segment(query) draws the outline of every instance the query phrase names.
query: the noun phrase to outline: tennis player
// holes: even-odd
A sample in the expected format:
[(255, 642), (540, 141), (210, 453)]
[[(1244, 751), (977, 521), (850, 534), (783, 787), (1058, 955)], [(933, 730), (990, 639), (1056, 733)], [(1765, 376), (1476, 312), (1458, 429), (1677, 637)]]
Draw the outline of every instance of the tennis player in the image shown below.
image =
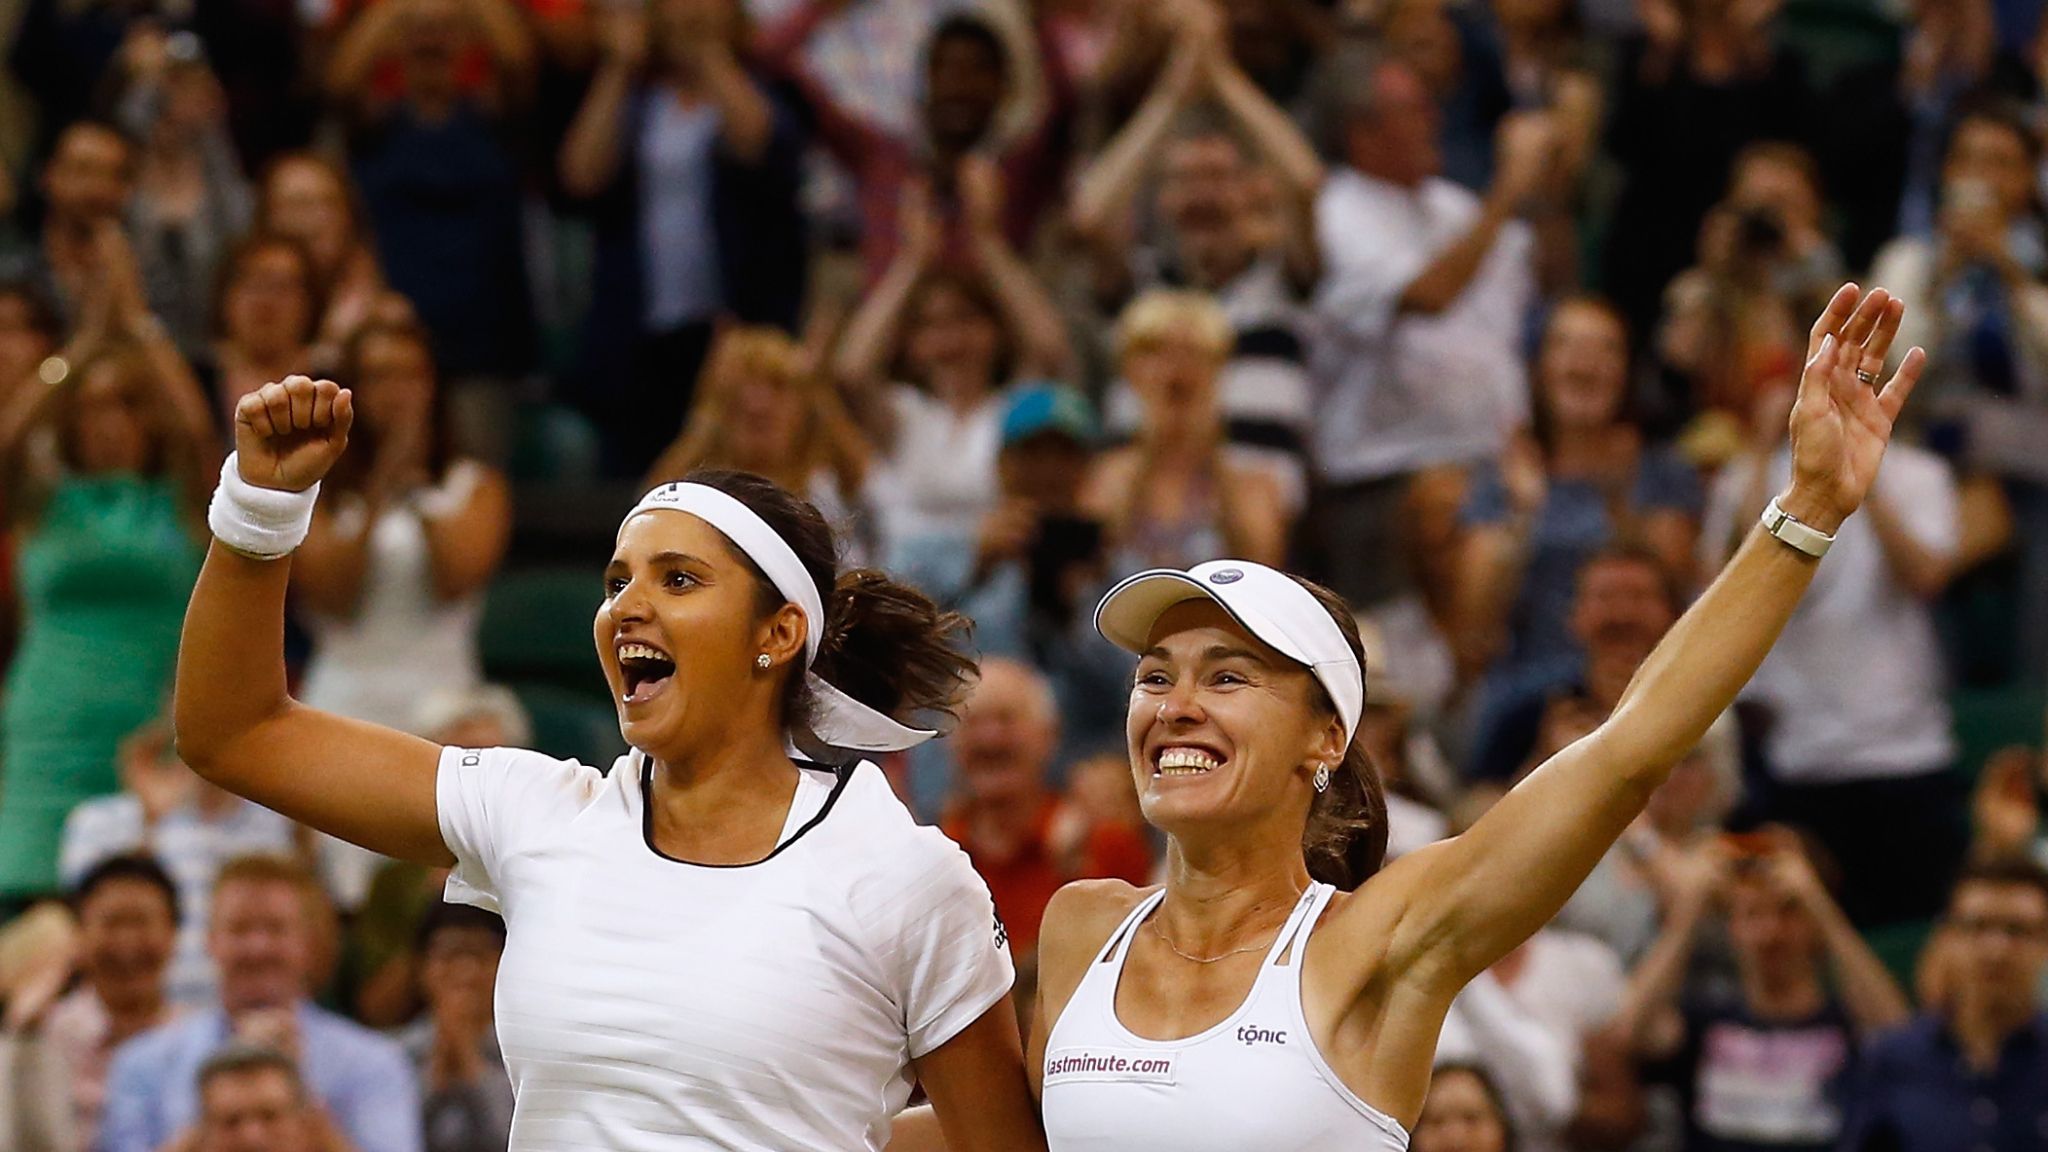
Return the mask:
[(391, 856), (453, 868), (448, 897), (503, 912), (509, 935), (496, 991), (498, 1029), (517, 1098), (511, 1144), (515, 1150), (882, 1149), (916, 1078), (954, 1149), (1043, 1149), (1008, 993), (1013, 969), (988, 892), (957, 846), (913, 821), (862, 753), (904, 748), (932, 735), (901, 720), (950, 709), (971, 666), (949, 642), (960, 621), (873, 571), (835, 572), (833, 534), (814, 508), (756, 477), (718, 472), (650, 492), (621, 525), (595, 617), (595, 643), (630, 751), (607, 771), (518, 749), (456, 749), (304, 708), (287, 697), (282, 641), (289, 554), (305, 536), (319, 482), (343, 451), (354, 411), (348, 391), (297, 375), (245, 397), (236, 409), (235, 445), (209, 513), (215, 538), (188, 611), (177, 681), (175, 719), (181, 755), (207, 779), (325, 832)]
[(1661, 643), (1605, 725), (1547, 762), (1463, 835), (1403, 857), (1379, 872), (1387, 832), (1378, 780), (1353, 736), (1364, 701), (1361, 648), (1352, 615), (1335, 596), (1268, 568), (1232, 560), (1139, 574), (1110, 591), (1096, 618), (1106, 637), (1140, 656), (1128, 717), (1128, 749), (1146, 817), (1169, 837), (1167, 884), (1149, 892), (1108, 880), (1063, 888), (1047, 910), (1041, 944), (1041, 989), (1031, 1047), (1049, 1145), (1056, 1152), (1200, 1152), (1254, 1148), (1401, 1152), (1423, 1105), (1441, 1024), (1460, 989), (1549, 920), (1754, 672), (1795, 608), (1835, 530), (1861, 503), (1926, 357), (1915, 348), (1882, 390), (1874, 388), (1904, 310), (1885, 291), (1839, 290), (1815, 326), (1791, 424), (1794, 477), (1725, 571)]

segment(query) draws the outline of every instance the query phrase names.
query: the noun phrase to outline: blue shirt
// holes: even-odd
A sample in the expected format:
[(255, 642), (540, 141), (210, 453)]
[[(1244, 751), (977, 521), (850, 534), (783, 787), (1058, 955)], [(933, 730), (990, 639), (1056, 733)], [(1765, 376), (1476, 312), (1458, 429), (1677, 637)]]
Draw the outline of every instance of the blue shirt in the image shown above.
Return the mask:
[(1867, 1050), (1852, 1096), (1843, 1152), (2037, 1152), (2048, 1145), (2048, 1014), (2041, 1015), (2007, 1040), (1995, 1069), (1982, 1075), (1971, 1068), (1942, 1020), (1928, 1015), (1877, 1039)]
[[(301, 1077), (359, 1152), (422, 1152), (420, 1090), (410, 1062), (398, 1043), (303, 1001), (297, 1008)], [(218, 1008), (186, 1017), (144, 1033), (122, 1045), (113, 1056), (95, 1152), (154, 1152), (192, 1127), (199, 1118), (197, 1075), (204, 1062), (230, 1040), (229, 1021)]]

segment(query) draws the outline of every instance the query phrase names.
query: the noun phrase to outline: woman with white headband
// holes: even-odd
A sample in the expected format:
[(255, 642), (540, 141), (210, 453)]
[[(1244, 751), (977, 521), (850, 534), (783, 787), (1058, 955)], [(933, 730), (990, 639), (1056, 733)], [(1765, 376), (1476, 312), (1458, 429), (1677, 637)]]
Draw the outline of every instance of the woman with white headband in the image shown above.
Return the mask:
[(916, 1079), (956, 1149), (1043, 1149), (1008, 995), (1013, 968), (986, 888), (951, 841), (915, 823), (862, 753), (905, 748), (933, 734), (898, 719), (949, 711), (971, 666), (949, 642), (961, 622), (875, 572), (835, 573), (832, 533), (815, 509), (755, 476), (712, 472), (650, 492), (622, 523), (596, 615), (594, 637), (630, 751), (609, 772), (516, 749), (454, 749), (302, 707), (287, 697), (282, 642), (288, 555), (304, 538), (318, 484), (343, 451), (354, 411), (348, 391), (296, 376), (245, 397), (209, 520), (215, 537), (186, 618), (175, 705), (180, 752), (207, 779), (321, 830), (391, 856), (453, 868), (448, 898), (502, 911), (509, 931), (496, 994), (499, 1033), (516, 1092), (512, 1149), (882, 1149)]
[(1271, 1149), (1400, 1152), (1421, 1110), (1441, 1027), (1460, 990), (1551, 918), (1756, 669), (1801, 598), (1833, 531), (1860, 504), (1926, 357), (1914, 349), (1882, 391), (1873, 388), (1904, 310), (1883, 291), (1844, 286), (1815, 325), (1791, 427), (1795, 476), (1729, 566), (1657, 648), (1607, 723), (1539, 768), (1465, 834), (1404, 856), (1380, 871), (1387, 829), (1374, 768), (1352, 739), (1364, 702), (1361, 647), (1352, 614), (1333, 594), (1268, 568), (1232, 560), (1138, 574), (1112, 590), (1097, 609), (1100, 632), (1140, 657), (1127, 720), (1128, 749), (1145, 816), (1169, 836), (1167, 884), (1149, 893), (1115, 881), (1085, 881), (1062, 890), (1047, 909), (1040, 946), (1040, 989), (1030, 1059), (1053, 1152)]

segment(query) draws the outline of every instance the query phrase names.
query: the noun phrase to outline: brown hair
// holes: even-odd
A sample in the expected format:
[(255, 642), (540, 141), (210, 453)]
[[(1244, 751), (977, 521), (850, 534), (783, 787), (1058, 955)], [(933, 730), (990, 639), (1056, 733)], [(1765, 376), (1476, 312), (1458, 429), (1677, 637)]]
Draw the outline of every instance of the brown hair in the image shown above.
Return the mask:
[[(70, 390), (80, 389), (93, 374), (107, 368), (119, 373), (124, 391), (140, 396), (140, 406), (148, 412), (147, 432), (152, 452), (144, 471), (152, 476), (190, 474), (192, 446), (187, 438), (177, 434), (176, 414), (170, 411), (164, 388), (157, 383), (155, 369), (141, 347), (124, 336), (102, 345), (100, 349), (73, 366), (65, 385)], [(77, 406), (64, 405), (56, 417), (59, 458), (67, 470), (76, 471), (79, 464)]]
[(998, 332), (998, 348), (991, 374), (990, 391), (999, 391), (1016, 372), (1020, 357), (1016, 336), (991, 290), (981, 278), (958, 269), (942, 266), (926, 274), (918, 283), (907, 303), (907, 312), (898, 344), (895, 368), (895, 378), (925, 387), (926, 383), (913, 375), (909, 360), (910, 331), (918, 322), (918, 315), (926, 298), (936, 291), (952, 291), (961, 296), (974, 311), (982, 315)]
[[(852, 698), (900, 721), (925, 724), (956, 719), (958, 706), (977, 667), (962, 645), (972, 625), (960, 614), (944, 610), (922, 593), (872, 568), (839, 570), (837, 543), (832, 528), (815, 506), (759, 476), (737, 471), (695, 470), (684, 481), (704, 485), (733, 497), (753, 512), (790, 546), (815, 584), (826, 611), (812, 672)], [(808, 722), (814, 704), (804, 676), (791, 675), (784, 706), (788, 717)], [(735, 550), (757, 580), (759, 609), (764, 615), (779, 609), (787, 600), (751, 560)]]
[[(312, 151), (301, 150), (282, 153), (272, 158), (264, 167), (257, 182), (257, 208), (255, 226), (258, 231), (275, 231), (272, 216), (272, 190), (278, 174), (289, 165), (300, 164), (316, 168), (331, 179), (339, 190), (346, 207), (352, 247), (361, 248), (369, 231), (367, 209), (353, 180), (345, 168), (327, 157)], [(329, 274), (339, 274), (339, 268), (325, 270)]]
[(232, 884), (283, 884), (294, 887), (304, 899), (323, 895), (317, 879), (308, 869), (291, 857), (271, 854), (251, 854), (230, 859), (222, 865), (215, 878), (212, 891), (216, 895)]
[[(1329, 787), (1314, 798), (1301, 844), (1311, 878), (1351, 892), (1377, 872), (1385, 862), (1388, 838), (1388, 818), (1383, 781), (1365, 746), (1354, 738), (1347, 747), (1342, 763), (1332, 774)], [(1296, 575), (1293, 579), (1311, 593), (1334, 621), (1364, 673), (1366, 656), (1354, 613), (1341, 595)], [(1334, 713), (1335, 705), (1316, 680), (1319, 704)]]
[(1966, 887), (1973, 884), (2001, 888), (2023, 887), (2033, 890), (2048, 903), (2048, 871), (2024, 855), (2009, 855), (1990, 858), (1970, 863), (1961, 870), (1951, 890), (1951, 900)]
[(302, 287), (306, 297), (306, 312), (301, 331), (294, 335), (294, 342), (302, 346), (314, 340), (326, 310), (327, 285), (323, 282), (315, 259), (309, 249), (297, 239), (282, 234), (258, 230), (247, 235), (232, 246), (221, 263), (213, 286), (211, 309), (215, 336), (223, 338), (227, 337), (226, 307), (228, 295), (248, 264), (259, 254), (274, 249), (289, 250), (299, 262)]
[(295, 1062), (288, 1056), (272, 1048), (237, 1042), (229, 1045), (210, 1057), (201, 1065), (196, 1078), (197, 1088), (202, 1098), (210, 1086), (218, 1079), (261, 1072), (271, 1072), (284, 1076), (290, 1084), (296, 1101), (303, 1104), (305, 1100), (304, 1084)]
[[(433, 396), (429, 409), (430, 426), (427, 438), (427, 464), (429, 476), (439, 480), (457, 455), (453, 442), (451, 424), (446, 410), (447, 392), (442, 388), (431, 333), (416, 321), (370, 320), (355, 330), (343, 346), (338, 375), (340, 383), (353, 390), (359, 388), (364, 350), (373, 339), (397, 339), (416, 345), (427, 358), (429, 374), (434, 378)], [(358, 418), (350, 431), (348, 448), (332, 472), (329, 490), (358, 491), (363, 487), (378, 453), (379, 433), (366, 421)]]

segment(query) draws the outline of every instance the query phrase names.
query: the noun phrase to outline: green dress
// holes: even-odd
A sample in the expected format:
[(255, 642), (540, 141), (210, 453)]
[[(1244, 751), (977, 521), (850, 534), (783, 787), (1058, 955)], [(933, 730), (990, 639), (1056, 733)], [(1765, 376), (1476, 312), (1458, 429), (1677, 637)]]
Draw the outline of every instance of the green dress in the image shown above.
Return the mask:
[(116, 749), (125, 736), (164, 711), (175, 663), (182, 618), (204, 554), (183, 513), (178, 485), (170, 479), (111, 474), (67, 477), (57, 483), (37, 522), (18, 537), (16, 562), (23, 621), (21, 641), (0, 702), (0, 900), (56, 891), (59, 838), (67, 814), (79, 802), (119, 790)]

